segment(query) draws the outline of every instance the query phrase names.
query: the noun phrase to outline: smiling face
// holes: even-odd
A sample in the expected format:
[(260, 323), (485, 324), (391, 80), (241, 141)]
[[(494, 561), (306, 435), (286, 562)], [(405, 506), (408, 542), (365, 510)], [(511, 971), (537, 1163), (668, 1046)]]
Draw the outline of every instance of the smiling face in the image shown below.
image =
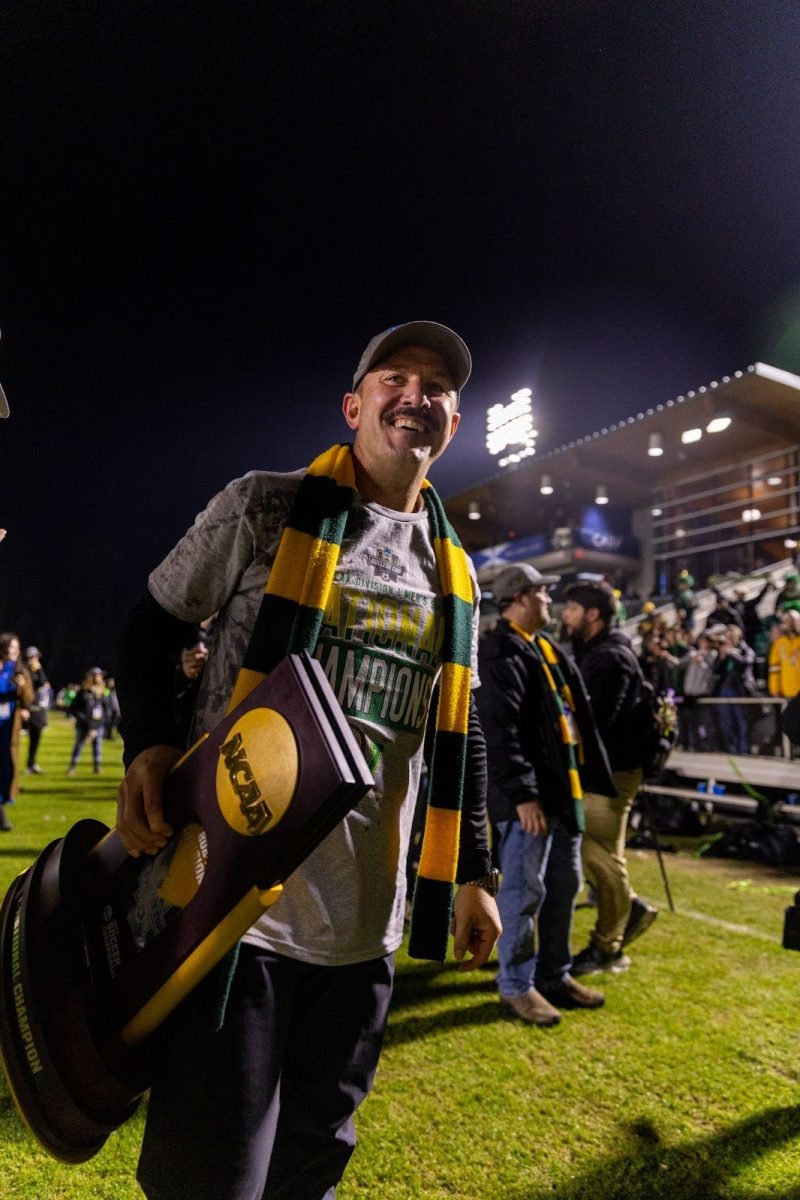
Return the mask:
[(343, 401), (343, 412), (348, 425), (355, 433), (354, 453), (358, 464), (371, 480), (421, 480), (430, 466), (443, 452), (456, 432), (460, 419), (457, 409), (458, 396), (447, 366), (439, 354), (425, 346), (401, 346), (363, 377), (356, 392), (346, 394)]

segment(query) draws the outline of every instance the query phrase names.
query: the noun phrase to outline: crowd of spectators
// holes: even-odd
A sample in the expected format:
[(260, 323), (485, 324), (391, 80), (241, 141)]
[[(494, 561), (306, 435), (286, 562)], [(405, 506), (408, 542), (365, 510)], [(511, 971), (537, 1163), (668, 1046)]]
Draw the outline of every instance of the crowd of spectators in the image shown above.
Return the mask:
[[(76, 737), (67, 774), (74, 775), (84, 744), (90, 741), (94, 771), (100, 773), (102, 741), (113, 737), (119, 724), (120, 714), (113, 679), (99, 668), (90, 669), (81, 684), (68, 684), (55, 695), (43, 665), (41, 651), (33, 644), (22, 652), (18, 636), (12, 632), (1, 632), (0, 637), (0, 832), (12, 830), (7, 810), (17, 797), (22, 757), (25, 761), (24, 774), (39, 775), (45, 773), (38, 760), (42, 737), (54, 708), (75, 721)], [(21, 755), (24, 734), (27, 741), (27, 755)]]
[[(639, 659), (644, 675), (660, 693), (671, 690), (679, 700), (681, 746), (689, 751), (721, 750), (739, 755), (772, 747), (778, 726), (776, 716), (762, 705), (745, 703), (763, 697), (790, 699), (800, 693), (800, 577), (791, 573), (780, 590), (767, 578), (758, 594), (749, 598), (746, 590), (738, 586), (729, 596), (714, 586), (716, 605), (704, 620), (697, 620), (697, 603), (690, 574), (683, 572), (673, 597), (677, 619), (670, 621), (656, 611), (652, 602), (645, 605), (637, 628), (641, 640)], [(713, 697), (718, 703), (697, 703)], [(773, 606), (769, 602), (770, 593), (775, 593)]]

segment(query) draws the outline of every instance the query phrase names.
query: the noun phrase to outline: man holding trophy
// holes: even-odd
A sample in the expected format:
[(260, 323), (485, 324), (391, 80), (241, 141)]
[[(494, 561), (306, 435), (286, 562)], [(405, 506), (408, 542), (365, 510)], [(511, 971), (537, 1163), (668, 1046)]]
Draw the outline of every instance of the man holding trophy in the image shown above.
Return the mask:
[(138, 1179), (150, 1200), (201, 1197), (208, 1200), (321, 1200), (332, 1197), (355, 1145), (353, 1114), (374, 1079), (390, 1000), (394, 954), (403, 937), (406, 850), (418, 787), (428, 713), (435, 722), (425, 838), (414, 900), (409, 950), (416, 957), (443, 960), (452, 923), (455, 956), (464, 971), (484, 964), (500, 932), (485, 824), (485, 748), (473, 701), (479, 589), (472, 569), (425, 475), (458, 430), (460, 392), (472, 369), (469, 353), (459, 335), (438, 323), (421, 321), (394, 327), (370, 340), (342, 405), (354, 444), (331, 447), (304, 470), (290, 473), (252, 472), (219, 493), (149, 579), (149, 594), (133, 613), (123, 641), (119, 677), (127, 771), (119, 793), (117, 831), (131, 855), (155, 854), (172, 836), (159, 800), (163, 780), (182, 754), (171, 689), (175, 663), (190, 626), (219, 613), (195, 713), (194, 737), (209, 732), (252, 682), (254, 643), (269, 647), (269, 662), (302, 647), (317, 658), (375, 777), (375, 786), (286, 881), (282, 895), (246, 934), (220, 1006), (203, 983), (169, 1019), (162, 1062), (151, 1095)]

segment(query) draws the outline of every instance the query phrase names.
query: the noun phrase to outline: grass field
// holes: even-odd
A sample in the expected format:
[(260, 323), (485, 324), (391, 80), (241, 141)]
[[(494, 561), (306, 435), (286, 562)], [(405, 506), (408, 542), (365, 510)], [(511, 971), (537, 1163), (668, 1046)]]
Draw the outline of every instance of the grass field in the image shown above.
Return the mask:
[[(800, 1059), (800, 957), (779, 948), (783, 911), (799, 881), (781, 871), (695, 858), (688, 852), (666, 858), (678, 913), (663, 912), (649, 933), (633, 946), (631, 971), (603, 982), (608, 1002), (599, 1012), (568, 1014), (556, 1029), (530, 1029), (504, 1015), (497, 1003), (491, 971), (466, 975), (400, 958), (392, 1018), (376, 1087), (359, 1115), (359, 1145), (338, 1200), (733, 1200), (800, 1200), (800, 1099), (797, 1088)], [(14, 831), (0, 835), (0, 886), (3, 890), (41, 848), (83, 816), (113, 821), (113, 796), (120, 773), (118, 741), (106, 747), (104, 774), (94, 777), (88, 759), (71, 780), (65, 777), (72, 728), (58, 716), (46, 733), (41, 759), (46, 775), (23, 778), (24, 791), (10, 813)], [(137, 1114), (88, 1165), (67, 1167), (48, 1158), (23, 1129), (3, 1084), (0, 1094), (0, 1196), (24, 1200), (126, 1200), (141, 1195), (133, 1179), (142, 1114)], [(636, 888), (661, 905), (663, 897), (656, 859), (651, 853), (633, 852), (629, 861)], [(575, 943), (582, 946), (592, 914), (578, 911)]]

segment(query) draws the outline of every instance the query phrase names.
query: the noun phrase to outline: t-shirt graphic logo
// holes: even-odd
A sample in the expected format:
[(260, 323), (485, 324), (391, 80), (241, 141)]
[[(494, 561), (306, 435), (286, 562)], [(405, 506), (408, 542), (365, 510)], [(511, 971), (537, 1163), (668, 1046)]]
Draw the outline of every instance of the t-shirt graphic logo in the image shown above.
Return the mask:
[(397, 581), (405, 574), (406, 570), (399, 557), (391, 551), (390, 547), (384, 547), (376, 553), (367, 556), (367, 560), (371, 565), (376, 576), (385, 581)]

